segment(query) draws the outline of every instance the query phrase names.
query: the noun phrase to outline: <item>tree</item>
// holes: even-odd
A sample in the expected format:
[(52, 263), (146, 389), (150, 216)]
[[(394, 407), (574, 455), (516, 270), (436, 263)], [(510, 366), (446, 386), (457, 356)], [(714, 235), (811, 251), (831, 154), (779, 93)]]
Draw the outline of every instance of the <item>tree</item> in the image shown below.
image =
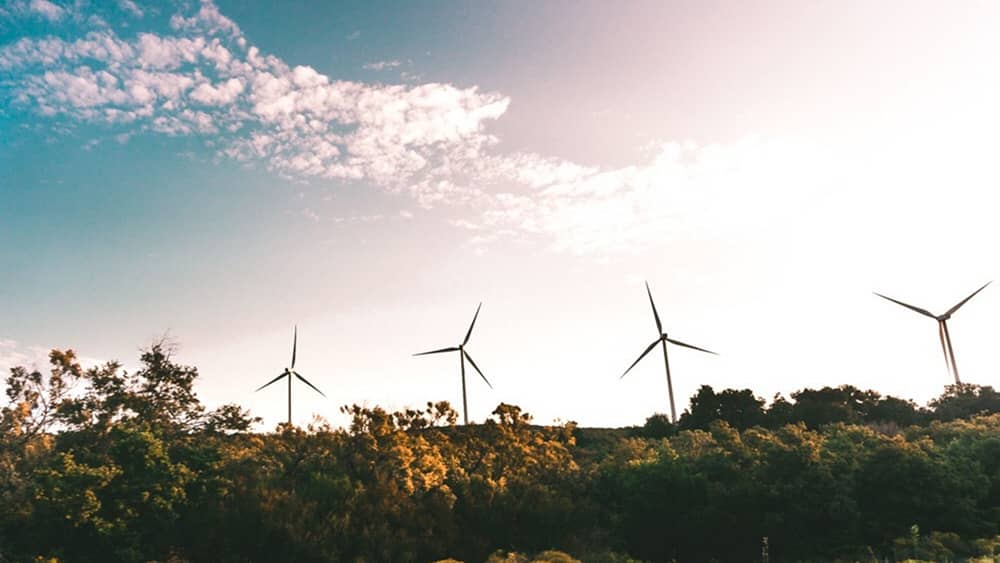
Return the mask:
[(196, 395), (197, 369), (176, 363), (171, 348), (160, 343), (141, 354), (139, 370), (125, 372), (116, 362), (82, 370), (71, 351), (54, 351), (44, 372), (15, 368), (7, 378), (8, 403), (0, 413), (0, 562), (55, 558), (79, 561), (429, 561), (451, 556), (464, 560), (535, 560), (632, 561), (744, 561), (760, 553), (760, 538), (767, 537), (772, 560), (869, 560), (886, 557), (913, 525), (924, 532), (905, 540), (906, 555), (940, 558), (992, 554), (1000, 531), (1000, 414), (971, 414), (994, 409), (995, 392), (986, 386), (952, 387), (935, 404), (934, 420), (910, 402), (847, 386), (800, 390), (791, 402), (777, 396), (768, 409), (748, 390), (700, 388), (678, 427), (653, 414), (642, 429), (578, 428), (572, 423), (541, 426), (517, 405), (499, 404), (485, 424), (456, 427), (457, 413), (445, 401), (393, 412), (377, 407), (345, 406), (352, 423), (344, 430), (319, 421), (305, 428), (282, 424), (273, 432), (249, 432), (254, 418), (234, 404), (207, 410)]
[(770, 428), (778, 428), (792, 422), (793, 410), (793, 404), (779, 394), (775, 394), (770, 405), (768, 407), (766, 413), (766, 426)]
[[(49, 376), (15, 367), (7, 380), (8, 405), (0, 417), (0, 492), (3, 496), (0, 525), (15, 520), (22, 526), (29, 520), (31, 533), (18, 534), (18, 538), (1, 542), (18, 544), (34, 557), (33, 546), (51, 546), (48, 555), (90, 553), (103, 560), (161, 559), (182, 548), (184, 538), (175, 533), (189, 506), (189, 495), (217, 480), (205, 435), (246, 431), (255, 419), (234, 404), (210, 412), (204, 408), (193, 391), (198, 370), (172, 362), (169, 348), (158, 342), (141, 355), (141, 369), (129, 374), (113, 362), (83, 370), (71, 350), (51, 352)], [(198, 471), (191, 470), (186, 463), (194, 464)]]
[(712, 421), (721, 420), (733, 427), (741, 430), (765, 423), (764, 407), (765, 401), (754, 396), (750, 389), (737, 390), (731, 389), (726, 389), (716, 394), (711, 386), (703, 385), (691, 399), (689, 409), (683, 413), (679, 422), (679, 426), (684, 429), (707, 429)]
[(207, 411), (194, 391), (194, 384), (199, 375), (197, 368), (177, 364), (171, 359), (175, 347), (161, 340), (140, 355), (141, 368), (133, 373), (121, 370), (117, 362), (87, 370), (80, 378), (87, 387), (82, 396), (64, 400), (60, 406), (58, 416), (60, 422), (72, 429), (105, 436), (115, 424), (123, 423), (146, 427), (158, 435), (182, 435), (207, 430), (214, 432), (244, 432), (258, 419), (250, 416), (246, 410), (232, 404), (224, 405), (213, 411)]
[(12, 368), (6, 378), (7, 403), (0, 412), (0, 553), (4, 552), (7, 544), (17, 541), (15, 537), (5, 538), (7, 530), (20, 527), (30, 518), (34, 507), (33, 477), (36, 471), (50, 462), (53, 456), (54, 439), (52, 435), (60, 409), (69, 398), (70, 393), (81, 377), (83, 371), (72, 350), (54, 351), (49, 356), (51, 367), (47, 374), (18, 367)]
[(647, 417), (643, 426), (637, 430), (636, 434), (646, 438), (656, 439), (669, 437), (674, 434), (676, 430), (675, 426), (670, 420), (668, 415), (661, 413), (656, 413)]
[(1000, 394), (990, 386), (982, 386), (973, 384), (964, 383), (948, 385), (942, 395), (931, 401), (929, 405), (933, 411), (933, 418), (946, 421), (961, 418), (965, 418), (978, 414), (987, 414), (1000, 413)]
[(794, 401), (791, 414), (791, 421), (805, 423), (808, 428), (818, 428), (823, 425), (837, 422), (850, 423), (857, 423), (862, 421), (872, 398), (871, 396), (850, 385), (843, 385), (836, 388), (826, 387), (817, 390), (811, 389), (804, 389), (791, 394)]
[(876, 403), (869, 406), (865, 418), (867, 422), (888, 422), (903, 427), (921, 423), (926, 417), (926, 412), (919, 409), (913, 401), (889, 396), (878, 399)]
[(915, 523), (924, 529), (957, 532), (961, 534), (974, 534), (989, 528), (984, 525), (979, 501), (988, 494), (989, 481), (976, 464), (970, 465), (967, 461), (947, 456), (933, 447), (933, 443), (926, 439), (909, 442), (898, 437), (885, 441), (868, 457), (857, 472), (857, 497), (865, 524), (862, 531), (863, 538), (870, 543), (888, 543)]

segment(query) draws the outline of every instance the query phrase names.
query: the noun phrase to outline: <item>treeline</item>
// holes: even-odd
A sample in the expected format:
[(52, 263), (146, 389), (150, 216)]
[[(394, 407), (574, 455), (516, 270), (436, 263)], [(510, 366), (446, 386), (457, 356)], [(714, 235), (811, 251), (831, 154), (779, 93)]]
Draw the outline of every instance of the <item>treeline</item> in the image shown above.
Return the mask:
[(930, 402), (926, 407), (917, 406), (914, 402), (847, 385), (817, 389), (805, 389), (792, 393), (790, 401), (777, 394), (770, 405), (747, 389), (740, 390), (726, 389), (716, 393), (711, 386), (703, 385), (691, 399), (689, 408), (682, 414), (675, 429), (665, 414), (650, 416), (645, 425), (646, 435), (656, 437), (665, 436), (676, 430), (708, 429), (709, 425), (716, 420), (724, 421), (734, 428), (742, 430), (757, 426), (774, 429), (790, 424), (802, 424), (811, 429), (817, 429), (825, 425), (836, 423), (869, 425), (891, 433), (912, 425), (924, 426), (934, 421), (947, 421), (1000, 412), (1000, 394), (991, 387), (968, 384), (948, 385), (943, 394)]
[(1000, 543), (1000, 399), (991, 387), (953, 386), (924, 409), (906, 401), (848, 387), (803, 390), (767, 405), (749, 391), (700, 389), (676, 427), (654, 414), (642, 428), (586, 430), (575, 425), (537, 426), (516, 406), (501, 404), (485, 424), (462, 427), (447, 402), (400, 412), (350, 406), (350, 428), (279, 426), (274, 433), (251, 433), (255, 418), (234, 404), (208, 411), (193, 392), (198, 370), (175, 363), (162, 345), (143, 353), (139, 371), (125, 372), (115, 363), (82, 370), (71, 351), (54, 351), (46, 374), (15, 367), (7, 378), (8, 403), (0, 418), (0, 561), (371, 561), (523, 561), (509, 552), (544, 553), (538, 560), (570, 560), (552, 548), (586, 561), (857, 561), (991, 557)]

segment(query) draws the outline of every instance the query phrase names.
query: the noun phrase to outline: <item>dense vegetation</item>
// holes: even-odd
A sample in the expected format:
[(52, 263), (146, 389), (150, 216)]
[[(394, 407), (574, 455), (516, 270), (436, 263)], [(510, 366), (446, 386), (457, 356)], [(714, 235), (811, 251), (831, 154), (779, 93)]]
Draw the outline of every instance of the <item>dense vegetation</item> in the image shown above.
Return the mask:
[(15, 367), (7, 378), (8, 403), (0, 419), (0, 561), (30, 561), (37, 557), (74, 561), (432, 561), (450, 557), (466, 561), (528, 561), (507, 550), (543, 554), (537, 560), (570, 561), (559, 549), (586, 561), (755, 561), (766, 557), (761, 545), (766, 536), (769, 561), (890, 560), (992, 556), (1000, 537), (1000, 395), (988, 386), (951, 386), (927, 407), (851, 387), (806, 389), (767, 404), (750, 391), (701, 388), (675, 428), (662, 414), (650, 417), (643, 428), (583, 429), (572, 424), (540, 428), (516, 406), (501, 404), (485, 424), (461, 428), (447, 402), (393, 414), (378, 408), (344, 407), (353, 421), (348, 429), (278, 427), (275, 433), (253, 434), (251, 414), (233, 405), (207, 411), (193, 392), (197, 369), (175, 364), (165, 346), (155, 346), (141, 356), (141, 370), (127, 374), (116, 363), (82, 370), (72, 351), (52, 351), (48, 374)]

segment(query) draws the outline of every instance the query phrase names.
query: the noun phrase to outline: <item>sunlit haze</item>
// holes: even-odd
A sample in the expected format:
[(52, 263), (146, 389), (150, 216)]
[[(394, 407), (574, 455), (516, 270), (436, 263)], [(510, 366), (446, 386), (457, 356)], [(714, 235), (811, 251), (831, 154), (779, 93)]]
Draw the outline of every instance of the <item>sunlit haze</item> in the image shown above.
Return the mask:
[[(669, 337), (718, 352), (717, 356), (671, 347), (670, 362), (679, 412), (699, 386), (746, 388), (767, 399), (806, 387), (848, 384), (925, 403), (950, 383), (934, 321), (874, 296), (873, 290), (940, 314), (999, 274), (996, 133), (1000, 128), (1000, 2), (577, 2), (187, 2), (12, 0), (0, 9), (0, 367), (43, 365), (47, 349), (72, 348), (89, 363), (115, 359), (134, 370), (141, 349), (165, 336), (178, 345), (175, 360), (200, 369), (197, 391), (208, 406), (237, 402), (272, 427), (286, 417), (285, 383), (254, 392), (286, 368), (298, 326), (297, 370), (323, 391), (326, 398), (295, 382), (295, 423), (306, 424), (316, 415), (342, 426), (341, 405), (421, 406), (428, 401), (462, 402), (458, 355), (412, 356), (415, 352), (460, 345), (479, 302), (484, 304), (467, 348), (494, 388), (468, 371), (469, 419), (482, 422), (500, 402), (515, 403), (545, 424), (559, 418), (590, 426), (640, 425), (652, 412), (669, 413), (662, 355), (651, 354), (622, 380), (619, 376), (657, 335), (644, 284), (647, 280)], [(977, 295), (948, 322), (963, 381), (1000, 384), (1000, 283)]]

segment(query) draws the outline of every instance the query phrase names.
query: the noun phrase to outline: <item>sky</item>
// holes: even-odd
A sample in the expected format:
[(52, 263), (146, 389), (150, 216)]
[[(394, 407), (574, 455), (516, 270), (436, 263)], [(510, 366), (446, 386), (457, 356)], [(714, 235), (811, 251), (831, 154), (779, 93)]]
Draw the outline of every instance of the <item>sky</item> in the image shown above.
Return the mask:
[[(749, 388), (765, 399), (807, 387), (849, 384), (926, 403), (950, 383), (933, 321), (873, 296), (873, 290), (940, 313), (998, 275), (996, 131), (1000, 130), (999, 2), (850, 1), (450, 2), (187, 2), (10, 0), (0, 5), (0, 364), (44, 367), (45, 350), (70, 347), (89, 363), (118, 360), (134, 371), (140, 350), (164, 336), (177, 345), (176, 360), (200, 368), (197, 393), (210, 406), (235, 401), (272, 426), (286, 417), (285, 385), (254, 392), (289, 364), (293, 327), (298, 326), (298, 370), (328, 396), (295, 385), (295, 423), (347, 421), (338, 409), (346, 403), (399, 408), (443, 400), (462, 405), (457, 355), (412, 357), (413, 353), (460, 344), (479, 302), (483, 307), (467, 349), (494, 387), (468, 372), (469, 419), (482, 422), (499, 402), (516, 403), (542, 423), (571, 420), (590, 427), (640, 424), (653, 412), (670, 412), (661, 357), (652, 354), (621, 380), (619, 376), (657, 335), (643, 283), (648, 280), (667, 334), (720, 355), (672, 347), (670, 359), (679, 412), (699, 386)], [(997, 386), (1000, 287), (989, 287), (955, 314), (949, 325), (963, 381)]]

